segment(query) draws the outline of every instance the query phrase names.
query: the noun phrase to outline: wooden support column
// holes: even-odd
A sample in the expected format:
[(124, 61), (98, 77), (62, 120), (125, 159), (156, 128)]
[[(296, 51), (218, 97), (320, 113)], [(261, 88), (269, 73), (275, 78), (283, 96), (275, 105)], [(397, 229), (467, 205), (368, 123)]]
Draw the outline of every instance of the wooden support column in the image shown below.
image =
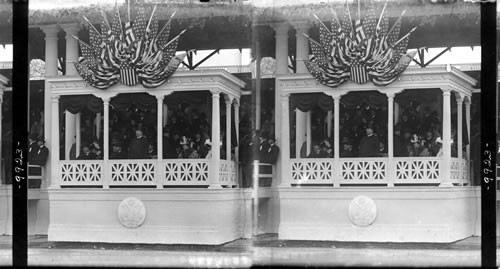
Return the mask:
[(46, 179), (50, 181), (50, 186), (58, 188), (60, 187), (59, 158), (60, 158), (59, 153), (59, 135), (55, 135), (59, 133), (59, 100), (60, 96), (56, 95), (51, 97), (51, 117), (52, 115), (51, 122), (51, 130), (54, 135), (50, 136), (51, 141), (51, 145), (50, 147), (49, 154), (51, 161), (52, 166), (54, 169), (51, 177)]
[[(51, 114), (52, 96), (47, 79), (48, 78), (58, 76), (58, 33), (60, 29), (58, 25), (48, 25), (39, 28), (45, 33), (45, 72), (44, 103), (43, 134), (47, 148), (52, 148), (52, 137), (59, 137), (59, 133), (52, 136), (52, 112)], [(45, 168), (46, 179), (51, 181), (52, 177), (52, 162), (53, 158), (50, 157), (47, 161)], [(53, 152), (49, 152), (49, 156), (54, 154)], [(56, 145), (58, 149), (60, 145)]]
[(81, 141), (81, 113), (77, 113), (75, 119), (76, 138), (76, 157), (78, 157), (80, 153)]
[(334, 137), (334, 181), (333, 187), (340, 187), (341, 172), (340, 153), (340, 105), (341, 95), (335, 95), (331, 97), (333, 97), (334, 101)]
[(470, 134), (471, 130), (470, 131), (471, 123), (471, 118), (470, 111), (471, 103), (470, 96), (467, 96), (465, 99), (466, 117), (467, 139), (468, 143), (466, 147), (466, 156), (467, 160), (471, 161), (470, 150), (471, 138)]
[(310, 110), (306, 112), (306, 145), (307, 143), (306, 149), (307, 147), (306, 153), (307, 151), (306, 156), (308, 156), (311, 152), (312, 144), (311, 146), (312, 140), (312, 111)]
[(163, 110), (164, 106), (163, 104), (164, 98), (163, 94), (158, 94), (157, 96), (156, 94), (157, 102), (157, 157), (156, 176), (155, 174), (156, 180), (156, 185), (159, 189), (163, 188), (163, 180), (162, 182), (163, 177), (162, 175), (163, 169), (162, 165), (163, 155)]
[[(236, 137), (236, 142), (235, 153), (235, 175), (239, 178), (239, 139), (240, 141), (239, 132), (239, 99), (236, 99), (234, 105), (234, 118)], [(239, 179), (238, 181), (238, 186), (242, 186), (242, 185)]]
[(296, 133), (295, 138), (296, 142), (296, 158), (301, 158), (300, 154), (302, 145), (306, 140), (306, 126), (305, 128), (306, 120), (306, 113), (301, 111), (297, 108), (295, 111), (296, 115)]
[(231, 121), (232, 104), (233, 98), (228, 96), (225, 100), (226, 108), (226, 159), (227, 161), (231, 161), (231, 125), (232, 119)]
[(306, 66), (304, 61), (309, 60), (309, 40), (303, 35), (308, 33), (310, 26), (309, 22), (304, 21), (302, 22), (297, 22), (292, 25), (296, 30), (296, 73), (308, 73), (308, 70)]
[[(275, 32), (275, 48), (276, 70), (275, 75), (287, 74), (289, 73), (288, 60), (288, 33), (290, 26), (286, 23), (277, 23), (272, 25)], [(274, 135), (276, 139), (276, 143), (278, 147), (283, 148), (289, 141), (285, 143), (282, 134), (281, 128), (279, 128), (279, 124), (282, 120), (281, 111), (282, 113), (280, 98), (281, 100), (281, 88), (279, 84), (279, 80), (276, 78), (275, 87), (275, 99), (274, 122)], [(276, 170), (275, 179), (272, 184), (276, 184), (281, 178), (281, 158), (282, 154), (280, 154), (276, 163), (275, 172)]]
[(212, 156), (210, 171), (211, 171), (210, 176), (209, 189), (222, 189), (219, 180), (220, 158), (220, 149), (221, 145), (220, 136), (220, 90), (212, 90), (212, 131)]
[(463, 149), (462, 151), (463, 145), (463, 136), (462, 132), (463, 128), (462, 123), (463, 125), (463, 97), (459, 95), (456, 96), (457, 106), (457, 156), (460, 161), (463, 159)]
[(388, 187), (394, 187), (394, 183), (396, 175), (395, 171), (394, 154), (394, 102), (395, 92), (386, 92), (388, 99), (388, 117), (387, 121), (388, 131), (387, 135), (388, 141), (387, 145), (388, 153), (388, 163), (387, 167), (388, 183)]
[(453, 185), (451, 181), (451, 175), (450, 171), (451, 167), (451, 96), (451, 89), (446, 88), (442, 89), (443, 95), (443, 121), (442, 119), (443, 129), (442, 140), (443, 142), (442, 147), (443, 151), (441, 172), (441, 180), (440, 187), (452, 187)]
[(291, 180), (291, 176), (289, 172), (290, 170), (290, 130), (289, 117), (290, 119), (289, 110), (289, 94), (284, 92), (281, 96), (281, 104), (282, 112), (281, 110), (283, 116), (281, 120), (281, 129), (282, 133), (283, 145), (281, 148), (281, 153), (282, 159), (281, 170), (282, 180), (279, 187), (290, 187)]
[[(103, 103), (104, 116), (103, 149), (103, 160), (104, 158), (103, 165), (103, 171), (106, 171), (103, 178), (103, 188), (105, 189), (109, 188), (109, 181), (111, 177), (110, 169), (109, 164), (109, 105), (110, 99), (109, 97), (105, 97), (101, 99), (103, 100)], [(97, 132), (99, 133), (99, 128)]]

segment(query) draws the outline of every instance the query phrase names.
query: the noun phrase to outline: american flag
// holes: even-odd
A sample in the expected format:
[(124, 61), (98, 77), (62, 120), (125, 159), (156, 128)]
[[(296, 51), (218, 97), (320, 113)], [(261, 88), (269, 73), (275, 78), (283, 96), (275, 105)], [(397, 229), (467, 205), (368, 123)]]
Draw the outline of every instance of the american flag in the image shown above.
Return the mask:
[(129, 10), (128, 20), (123, 27), (118, 6), (115, 6), (115, 10), (111, 25), (107, 20), (107, 15), (103, 12), (103, 20), (100, 33), (89, 21), (90, 45), (79, 40), (80, 46), (84, 60), (75, 64), (77, 71), (90, 85), (99, 89), (106, 89), (119, 82), (125, 85), (131, 86), (139, 83), (148, 88), (157, 87), (166, 82), (171, 75), (175, 72), (185, 55), (175, 56), (179, 39), (183, 31), (170, 41), (168, 39), (172, 17), (158, 33), (158, 22), (154, 8), (146, 25), (145, 13), (143, 2), (136, 3), (137, 11), (132, 22)]
[(381, 86), (387, 85), (395, 81), (406, 68), (415, 54), (405, 54), (410, 34), (414, 29), (402, 38), (398, 40), (403, 12), (390, 30), (387, 16), (385, 12), (385, 5), (381, 12), (378, 21), (375, 12), (375, 5), (373, 0), (365, 6), (366, 11), (361, 13), (360, 1), (358, 1), (358, 15), (353, 27), (349, 6), (346, 2), (341, 24), (339, 23), (334, 10), (332, 10), (331, 31), (320, 21), (320, 41), (315, 41), (308, 36), (313, 56), (310, 60), (305, 62), (306, 66), (311, 74), (322, 84), (331, 87), (337, 87), (349, 79), (356, 83), (364, 83), (371, 81), (375, 84)]

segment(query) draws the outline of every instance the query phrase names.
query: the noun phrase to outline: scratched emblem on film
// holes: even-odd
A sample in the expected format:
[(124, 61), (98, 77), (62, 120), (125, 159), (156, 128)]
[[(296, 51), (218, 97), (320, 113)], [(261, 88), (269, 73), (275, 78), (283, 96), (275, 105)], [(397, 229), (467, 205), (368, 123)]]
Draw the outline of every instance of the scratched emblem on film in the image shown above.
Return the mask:
[(140, 226), (144, 223), (146, 216), (146, 207), (142, 201), (134, 197), (130, 197), (125, 199), (119, 204), (118, 209), (118, 217), (120, 222), (124, 227), (129, 228), (136, 228)]
[(349, 206), (349, 217), (352, 222), (357, 226), (364, 227), (371, 225), (376, 220), (377, 210), (375, 202), (370, 198), (366, 196), (356, 196), (351, 202)]

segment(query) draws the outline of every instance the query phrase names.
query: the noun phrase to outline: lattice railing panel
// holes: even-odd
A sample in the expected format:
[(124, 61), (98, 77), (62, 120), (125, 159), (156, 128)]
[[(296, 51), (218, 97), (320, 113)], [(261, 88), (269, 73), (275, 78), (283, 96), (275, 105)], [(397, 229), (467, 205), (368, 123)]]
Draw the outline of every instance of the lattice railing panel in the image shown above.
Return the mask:
[(162, 173), (164, 174), (163, 183), (165, 185), (205, 185), (209, 184), (209, 168), (210, 160), (182, 159), (184, 160), (163, 160), (162, 165), (165, 169)]
[(460, 162), (462, 162), (457, 158), (453, 158), (451, 159), (450, 174), (450, 178), (453, 183), (461, 183), (461, 168)]
[(291, 165), (291, 172), (292, 184), (318, 184), (329, 183), (333, 182), (334, 178), (334, 164), (333, 159), (323, 159), (296, 159), (290, 161)]
[(361, 158), (357, 159), (341, 159), (341, 183), (348, 184), (354, 184), (387, 183), (387, 174), (388, 176), (387, 167), (387, 160), (380, 158)]
[(234, 161), (220, 160), (219, 173), (219, 183), (222, 185), (235, 185), (237, 184), (236, 171)]
[(461, 160), (461, 170), (462, 182), (470, 184), (471, 182), (470, 166), (470, 162), (467, 160)]
[(111, 170), (111, 179), (109, 183), (111, 185), (155, 185), (155, 173), (156, 161), (147, 160), (143, 160), (137, 161), (138, 160), (130, 161), (121, 160), (119, 161), (110, 161), (109, 165)]
[(441, 160), (437, 158), (429, 157), (424, 157), (422, 158), (396, 158), (394, 159), (396, 170), (396, 176), (395, 183), (407, 183), (411, 184), (418, 183), (440, 183), (440, 166)]
[(93, 161), (80, 160), (76, 161), (60, 161), (60, 168), (61, 178), (60, 185), (63, 186), (85, 185), (89, 186), (94, 185), (102, 185), (103, 173), (103, 168), (102, 161)]

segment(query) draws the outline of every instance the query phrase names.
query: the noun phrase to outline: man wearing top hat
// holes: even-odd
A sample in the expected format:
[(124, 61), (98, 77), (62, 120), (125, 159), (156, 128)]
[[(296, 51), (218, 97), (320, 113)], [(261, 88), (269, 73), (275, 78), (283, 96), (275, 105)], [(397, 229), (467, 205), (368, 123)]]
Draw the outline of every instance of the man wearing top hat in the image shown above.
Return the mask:
[(37, 142), (38, 146), (38, 149), (34, 155), (32, 164), (37, 165), (43, 166), (45, 165), (48, 158), (49, 152), (49, 151), (45, 146), (45, 142), (43, 138), (44, 137), (39, 137)]

